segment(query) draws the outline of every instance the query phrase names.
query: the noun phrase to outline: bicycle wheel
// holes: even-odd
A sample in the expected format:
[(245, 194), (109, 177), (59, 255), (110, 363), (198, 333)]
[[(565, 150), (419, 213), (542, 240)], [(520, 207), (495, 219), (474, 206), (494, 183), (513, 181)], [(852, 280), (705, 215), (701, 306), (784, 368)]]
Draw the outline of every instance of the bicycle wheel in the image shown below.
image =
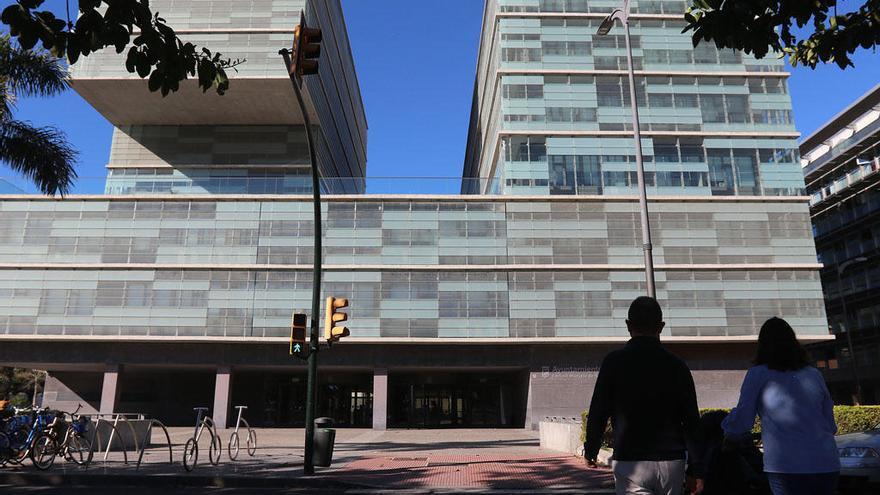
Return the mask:
[(6, 433), (0, 432), (0, 467), (5, 466), (8, 461), (12, 455), (12, 449), (11, 442), (9, 437)]
[(90, 460), (91, 445), (88, 439), (77, 434), (69, 436), (65, 452), (65, 458), (69, 461), (73, 462), (78, 465), (86, 465)]
[(198, 458), (198, 444), (195, 438), (190, 438), (185, 445), (183, 457), (183, 463), (186, 471), (191, 472), (195, 468)]
[(34, 441), (30, 454), (31, 459), (35, 467), (40, 470), (48, 470), (53, 464), (58, 450), (56, 441), (50, 436), (45, 434), (41, 434)]
[(240, 449), (239, 440), (239, 436), (237, 432), (233, 431), (230, 438), (228, 446), (228, 454), (230, 460), (235, 461), (239, 454)]
[(7, 463), (19, 465), (27, 456), (27, 447), (30, 430), (28, 427), (22, 426), (11, 431), (9, 437), (11, 444), (11, 450), (9, 458), (7, 459)]
[(257, 438), (256, 431), (248, 427), (247, 446), (247, 450), (248, 454), (252, 457), (255, 455), (257, 446)]
[(209, 449), (209, 460), (212, 465), (218, 465), (222, 454), (222, 446), (221, 441), (219, 436), (212, 431), (211, 442)]

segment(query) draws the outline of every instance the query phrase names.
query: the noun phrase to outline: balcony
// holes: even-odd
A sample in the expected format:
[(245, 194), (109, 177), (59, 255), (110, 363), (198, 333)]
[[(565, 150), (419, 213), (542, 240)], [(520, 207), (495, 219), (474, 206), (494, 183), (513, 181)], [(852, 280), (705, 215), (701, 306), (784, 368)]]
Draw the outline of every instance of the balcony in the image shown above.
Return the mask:
[[(146, 80), (129, 77), (85, 78), (71, 80), (71, 86), (113, 125), (204, 125), (208, 124), (223, 125), (281, 125), (302, 124), (302, 119), (290, 81), (287, 77), (267, 78), (235, 77), (230, 75), (230, 90), (222, 97), (212, 90), (203, 93), (195, 80), (184, 81), (179, 91), (162, 98), (161, 93), (148, 91)], [(306, 88), (306, 101), (311, 101)]]

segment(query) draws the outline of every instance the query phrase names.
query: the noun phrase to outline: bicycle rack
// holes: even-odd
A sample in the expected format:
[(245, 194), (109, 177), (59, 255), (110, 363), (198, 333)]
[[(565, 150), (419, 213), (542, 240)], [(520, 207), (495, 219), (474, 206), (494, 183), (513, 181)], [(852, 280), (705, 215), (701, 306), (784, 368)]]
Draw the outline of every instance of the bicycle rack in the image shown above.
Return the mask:
[[(119, 434), (115, 424), (108, 421), (101, 417), (98, 417), (95, 422), (94, 432), (92, 436), (89, 454), (89, 461), (87, 466), (91, 464), (96, 446), (100, 449), (101, 438), (99, 432), (101, 422), (107, 423), (112, 430), (105, 449), (104, 460), (106, 463), (114, 433)], [(122, 444), (122, 450), (125, 464), (128, 465), (127, 446), (123, 436), (119, 436), (119, 440)]]
[(142, 462), (146, 446), (149, 442), (151, 438), (153, 425), (157, 425), (162, 428), (166, 438), (169, 452), (169, 464), (174, 464), (172, 446), (169, 433), (165, 425), (160, 421), (156, 419), (151, 419), (143, 441), (140, 446), (138, 459), (136, 467), (138, 470)]
[[(120, 420), (124, 421), (128, 426), (130, 432), (131, 432), (133, 443), (134, 441), (135, 452), (141, 450), (138, 444), (137, 436), (134, 427), (128, 419), (127, 416), (130, 414), (116, 413), (112, 415), (113, 419), (113, 430), (110, 435), (108, 440), (103, 459), (105, 461), (107, 460), (115, 433), (117, 433), (117, 427)], [(127, 452), (127, 444), (124, 440), (124, 438), (120, 436), (119, 438), (123, 445), (123, 450)], [(143, 414), (134, 414), (139, 420), (143, 420), (144, 418)], [(126, 465), (127, 463), (127, 454), (126, 457)]]

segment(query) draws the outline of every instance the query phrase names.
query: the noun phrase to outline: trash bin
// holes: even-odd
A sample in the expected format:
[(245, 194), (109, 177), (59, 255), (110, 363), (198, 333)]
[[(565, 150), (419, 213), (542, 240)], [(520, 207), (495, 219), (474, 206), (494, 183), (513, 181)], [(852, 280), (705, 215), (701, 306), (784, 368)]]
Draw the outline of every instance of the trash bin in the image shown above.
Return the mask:
[(333, 418), (324, 417), (315, 419), (314, 454), (314, 466), (327, 467), (331, 466), (336, 433), (335, 429), (331, 428), (333, 425)]

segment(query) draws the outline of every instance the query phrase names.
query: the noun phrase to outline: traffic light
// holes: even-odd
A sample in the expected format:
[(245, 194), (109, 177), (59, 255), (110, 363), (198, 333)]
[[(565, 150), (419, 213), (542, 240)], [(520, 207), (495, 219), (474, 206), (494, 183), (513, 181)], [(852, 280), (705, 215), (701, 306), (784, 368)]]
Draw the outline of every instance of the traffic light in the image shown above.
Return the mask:
[(306, 314), (300, 313), (294, 313), (292, 321), (290, 339), (290, 355), (303, 359), (307, 359), (310, 352), (309, 342), (307, 328), (307, 318)]
[(327, 298), (325, 312), (325, 339), (328, 344), (332, 344), (342, 338), (350, 335), (349, 328), (336, 325), (347, 320), (347, 314), (340, 311), (348, 306), (348, 300), (343, 298), (336, 298), (331, 296)]
[(301, 19), (299, 24), (295, 29), (292, 53), (292, 59), (290, 67), (290, 73), (299, 77), (318, 73), (318, 61), (321, 51), (320, 43), (322, 40), (322, 34), (321, 29), (307, 27), (304, 15), (301, 12)]

